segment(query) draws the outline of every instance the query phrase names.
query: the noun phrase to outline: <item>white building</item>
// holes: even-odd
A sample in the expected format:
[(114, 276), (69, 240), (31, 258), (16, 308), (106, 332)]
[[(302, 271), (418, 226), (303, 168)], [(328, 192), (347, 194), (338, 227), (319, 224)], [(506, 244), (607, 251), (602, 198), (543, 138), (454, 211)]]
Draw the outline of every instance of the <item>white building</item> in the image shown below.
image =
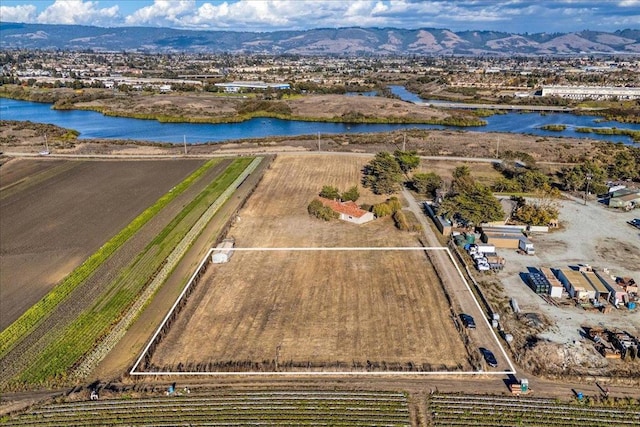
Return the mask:
[(634, 87), (599, 87), (577, 86), (546, 86), (542, 88), (542, 96), (556, 96), (566, 98), (579, 100), (587, 98), (596, 99), (607, 99), (615, 97), (619, 99), (640, 99), (640, 88)]
[(259, 81), (251, 82), (240, 82), (220, 83), (216, 83), (215, 86), (221, 87), (225, 89), (225, 92), (229, 92), (234, 93), (239, 92), (243, 89), (250, 89), (265, 90), (269, 88), (279, 90), (283, 90), (290, 89), (290, 85), (287, 83), (267, 83)]

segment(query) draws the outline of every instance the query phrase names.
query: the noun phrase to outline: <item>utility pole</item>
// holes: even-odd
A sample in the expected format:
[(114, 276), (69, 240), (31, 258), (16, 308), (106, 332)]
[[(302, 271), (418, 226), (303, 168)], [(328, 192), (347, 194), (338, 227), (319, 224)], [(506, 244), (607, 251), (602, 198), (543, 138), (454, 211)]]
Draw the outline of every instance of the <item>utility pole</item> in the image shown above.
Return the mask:
[(403, 146), (402, 151), (405, 152), (406, 150), (406, 131), (404, 134), (403, 142)]
[(499, 158), (499, 141), (501, 140), (497, 139), (496, 150), (496, 158)]
[(318, 132), (317, 135), (318, 139), (317, 140), (318, 151), (320, 151), (320, 132)]
[(184, 153), (186, 156), (187, 152), (186, 137), (186, 136), (187, 135), (183, 135), (184, 149)]
[(588, 198), (590, 182), (592, 178), (592, 174), (591, 173), (587, 173), (586, 177), (587, 183), (585, 191), (584, 204), (585, 206), (587, 203), (587, 198)]

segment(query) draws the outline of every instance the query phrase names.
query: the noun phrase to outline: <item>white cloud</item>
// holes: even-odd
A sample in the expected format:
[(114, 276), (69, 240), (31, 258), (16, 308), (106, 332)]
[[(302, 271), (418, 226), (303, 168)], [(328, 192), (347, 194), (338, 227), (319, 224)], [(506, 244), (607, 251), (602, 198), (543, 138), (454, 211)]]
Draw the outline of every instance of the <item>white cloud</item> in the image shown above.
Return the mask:
[(75, 0), (57, 0), (37, 16), (37, 22), (51, 24), (75, 24), (98, 25), (112, 25), (118, 21), (119, 13), (119, 9), (117, 5), (109, 8), (98, 9), (98, 2)]
[(139, 9), (134, 13), (125, 18), (125, 24), (130, 25), (180, 25), (183, 19), (191, 15), (197, 11), (195, 0), (155, 0), (153, 4)]
[(7, 22), (11, 22), (30, 23), (34, 22), (36, 15), (36, 6), (32, 5), (20, 5), (16, 6), (0, 6), (0, 21)]

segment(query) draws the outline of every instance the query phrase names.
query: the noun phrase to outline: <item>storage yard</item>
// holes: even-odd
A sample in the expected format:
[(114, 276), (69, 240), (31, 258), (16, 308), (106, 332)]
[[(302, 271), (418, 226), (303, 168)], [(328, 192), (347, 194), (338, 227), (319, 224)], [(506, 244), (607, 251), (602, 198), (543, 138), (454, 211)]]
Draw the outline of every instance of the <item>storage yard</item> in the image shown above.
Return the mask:
[[(468, 354), (451, 318), (448, 302), (439, 280), (424, 251), (256, 251), (237, 252), (227, 263), (212, 265), (205, 274), (182, 312), (156, 350), (151, 361), (152, 368), (196, 371), (349, 370), (398, 371), (469, 370)], [(308, 215), (306, 207), (324, 184), (345, 188), (359, 182), (361, 169), (366, 160), (353, 157), (300, 157), (283, 155), (278, 157), (238, 217), (228, 236), (233, 237), (237, 248), (407, 247), (419, 245), (416, 234), (396, 230), (388, 217), (361, 225), (340, 221), (323, 222)], [(362, 189), (360, 203), (374, 203), (385, 199)]]
[[(610, 357), (605, 360), (599, 352), (601, 348), (585, 331), (597, 326), (613, 333), (625, 331), (634, 339), (640, 338), (640, 315), (636, 304), (632, 302), (636, 288), (628, 283), (629, 278), (640, 279), (640, 236), (624, 223), (638, 214), (610, 209), (595, 203), (584, 205), (582, 201), (565, 200), (560, 203), (560, 229), (545, 233), (530, 233), (530, 239), (535, 245), (535, 256), (527, 256), (514, 249), (503, 249), (498, 252), (505, 260), (504, 270), (488, 280), (500, 282), (503, 288), (502, 298), (517, 301), (521, 313), (513, 313), (511, 308), (506, 309), (505, 327), (523, 340), (530, 340), (533, 335), (535, 344), (522, 351), (520, 362), (539, 373), (582, 373), (600, 374), (618, 372), (622, 375), (627, 370), (638, 372), (640, 368), (635, 361), (633, 365), (621, 365)], [(545, 365), (535, 362), (544, 355)]]

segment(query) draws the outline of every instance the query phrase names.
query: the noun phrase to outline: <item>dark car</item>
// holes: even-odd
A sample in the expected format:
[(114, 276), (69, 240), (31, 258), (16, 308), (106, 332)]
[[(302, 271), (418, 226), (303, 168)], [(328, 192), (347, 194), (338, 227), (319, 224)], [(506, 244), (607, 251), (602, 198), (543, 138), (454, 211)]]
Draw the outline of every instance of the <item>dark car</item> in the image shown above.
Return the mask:
[(494, 354), (489, 350), (485, 348), (480, 348), (480, 352), (481, 352), (487, 364), (491, 367), (497, 367), (498, 364)]
[(475, 322), (472, 316), (462, 313), (460, 316), (462, 322), (465, 327), (472, 329), (474, 329), (476, 326)]
[(640, 218), (636, 218), (629, 221), (628, 220), (628, 224), (629, 224), (639, 229), (640, 229)]

